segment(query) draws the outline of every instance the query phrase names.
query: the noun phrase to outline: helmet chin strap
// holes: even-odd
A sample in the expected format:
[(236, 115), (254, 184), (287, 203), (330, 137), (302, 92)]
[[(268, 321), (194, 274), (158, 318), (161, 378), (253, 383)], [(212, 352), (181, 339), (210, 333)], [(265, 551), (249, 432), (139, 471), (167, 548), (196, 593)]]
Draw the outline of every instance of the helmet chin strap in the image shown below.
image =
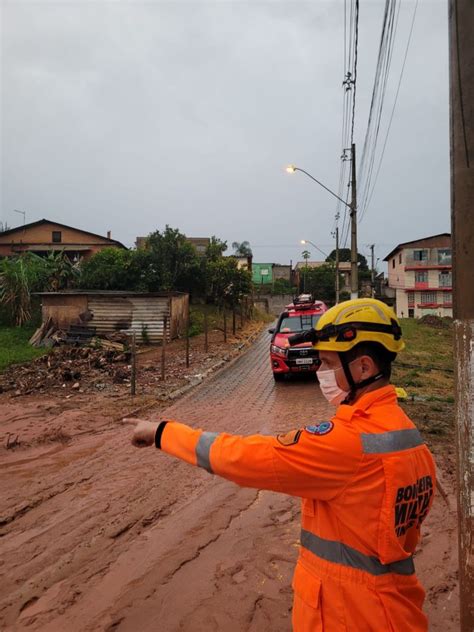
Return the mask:
[(350, 388), (349, 394), (346, 398), (342, 403), (349, 404), (354, 401), (357, 391), (383, 378), (385, 373), (379, 372), (372, 376), (358, 383), (355, 383), (345, 353), (340, 352), (338, 353), (345, 376)]

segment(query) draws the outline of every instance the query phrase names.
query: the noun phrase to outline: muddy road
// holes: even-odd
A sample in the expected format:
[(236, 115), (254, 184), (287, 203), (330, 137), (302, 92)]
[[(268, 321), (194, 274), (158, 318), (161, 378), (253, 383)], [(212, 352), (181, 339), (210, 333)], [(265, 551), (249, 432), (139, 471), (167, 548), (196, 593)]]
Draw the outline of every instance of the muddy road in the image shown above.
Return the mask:
[[(63, 411), (53, 402), (25, 398), (20, 409), (1, 404), (6, 427), (36, 428), (53, 416), (65, 415), (80, 420), (80, 431), (67, 441), (33, 444), (26, 449), (2, 450), (1, 479), (0, 629), (4, 630), (89, 631), (102, 630), (175, 632), (291, 630), (291, 577), (298, 550), (299, 500), (274, 493), (243, 489), (151, 449), (137, 450), (130, 445), (131, 428), (100, 414), (85, 419), (84, 412), (73, 408)], [(175, 418), (211, 431), (279, 433), (330, 416), (332, 411), (312, 380), (274, 384), (268, 365), (268, 335), (264, 333), (247, 353), (167, 409), (143, 416)], [(450, 509), (437, 497), (416, 564), (428, 594), (427, 610), (432, 621), (430, 630), (448, 632), (457, 630), (456, 532), (453, 499)]]

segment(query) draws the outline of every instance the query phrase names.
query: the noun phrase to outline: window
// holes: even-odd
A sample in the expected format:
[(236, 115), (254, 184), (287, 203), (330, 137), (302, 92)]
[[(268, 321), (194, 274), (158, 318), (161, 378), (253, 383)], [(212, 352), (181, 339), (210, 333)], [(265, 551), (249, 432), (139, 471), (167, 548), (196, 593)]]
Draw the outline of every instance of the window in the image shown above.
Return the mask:
[(428, 259), (428, 251), (426, 250), (414, 250), (413, 253), (413, 257), (414, 261), (427, 261)]
[(284, 333), (293, 332), (297, 332), (301, 331), (308, 330), (315, 327), (320, 317), (319, 313), (318, 315), (305, 315), (291, 316), (283, 318), (280, 324), (279, 331)]
[(421, 304), (433, 304), (437, 303), (437, 293), (435, 292), (421, 292)]
[(444, 271), (439, 274), (439, 286), (442, 287), (452, 287), (452, 276), (451, 272), (447, 271)]
[(399, 264), (403, 263), (402, 262), (402, 255), (403, 254), (399, 253)]
[(443, 303), (451, 305), (452, 303), (452, 293), (450, 292), (445, 292), (443, 298)]
[(61, 243), (62, 239), (62, 235), (61, 231), (52, 231), (52, 242), (55, 243)]
[(393, 258), (392, 261), (392, 268), (395, 268), (395, 258)]
[(451, 249), (449, 248), (445, 248), (443, 249), (438, 249), (438, 264), (441, 265), (451, 265), (452, 261), (452, 256)]
[(408, 303), (409, 306), (413, 306), (415, 302), (415, 292), (411, 291), (407, 293)]
[(427, 283), (428, 281), (428, 271), (415, 271), (415, 283)]

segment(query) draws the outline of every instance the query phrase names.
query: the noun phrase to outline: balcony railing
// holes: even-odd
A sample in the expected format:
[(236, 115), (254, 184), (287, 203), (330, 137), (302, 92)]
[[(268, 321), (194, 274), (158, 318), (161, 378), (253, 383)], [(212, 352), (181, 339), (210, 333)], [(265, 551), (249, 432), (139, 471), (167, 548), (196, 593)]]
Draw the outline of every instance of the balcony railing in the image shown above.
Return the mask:
[(405, 267), (450, 267), (452, 264), (452, 258), (447, 256), (439, 256), (435, 253), (429, 255), (426, 259), (422, 260), (415, 259), (413, 256), (405, 256), (404, 261)]

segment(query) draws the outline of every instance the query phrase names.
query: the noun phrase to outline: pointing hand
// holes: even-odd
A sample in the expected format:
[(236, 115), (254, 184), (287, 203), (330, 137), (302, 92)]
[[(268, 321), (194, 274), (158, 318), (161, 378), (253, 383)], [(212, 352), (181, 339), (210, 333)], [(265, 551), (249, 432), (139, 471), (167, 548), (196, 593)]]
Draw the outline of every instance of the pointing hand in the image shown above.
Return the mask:
[(148, 447), (154, 445), (155, 435), (159, 424), (156, 422), (151, 422), (139, 419), (125, 418), (122, 422), (135, 426), (131, 442), (136, 447)]

